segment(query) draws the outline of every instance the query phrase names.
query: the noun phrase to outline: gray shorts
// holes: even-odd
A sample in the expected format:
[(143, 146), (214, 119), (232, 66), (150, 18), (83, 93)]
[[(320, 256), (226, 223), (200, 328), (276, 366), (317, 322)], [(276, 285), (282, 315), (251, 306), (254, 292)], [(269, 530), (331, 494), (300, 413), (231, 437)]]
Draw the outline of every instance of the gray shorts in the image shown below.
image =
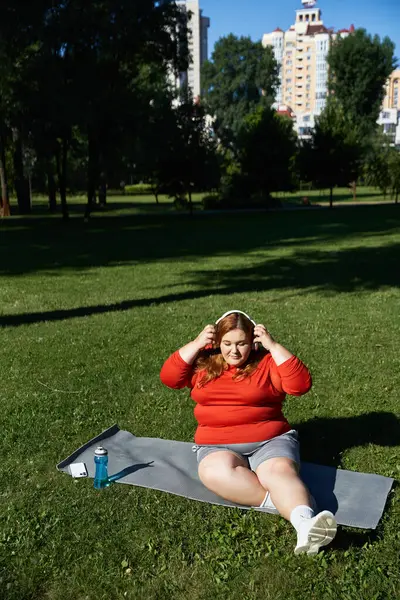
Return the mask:
[(293, 429), (286, 433), (268, 440), (260, 442), (252, 443), (221, 445), (197, 445), (193, 446), (193, 451), (197, 453), (197, 462), (200, 463), (207, 455), (220, 451), (229, 451), (235, 454), (240, 458), (247, 462), (249, 468), (254, 472), (264, 462), (270, 459), (283, 457), (290, 459), (300, 466), (300, 455), (298, 435), (297, 431)]

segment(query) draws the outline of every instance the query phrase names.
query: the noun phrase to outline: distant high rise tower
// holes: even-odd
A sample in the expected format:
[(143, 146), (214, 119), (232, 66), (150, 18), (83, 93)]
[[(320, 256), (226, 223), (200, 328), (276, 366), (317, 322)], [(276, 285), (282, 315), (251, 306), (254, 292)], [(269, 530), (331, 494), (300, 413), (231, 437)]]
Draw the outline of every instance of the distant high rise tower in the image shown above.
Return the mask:
[[(339, 37), (346, 37), (355, 31), (354, 26), (336, 31), (332, 28), (326, 28), (323, 22), (321, 10), (316, 6), (318, 0), (302, 0), (303, 9), (296, 10), (296, 22), (285, 31), (279, 28), (272, 32), (264, 35), (262, 41), (263, 45), (271, 47), (280, 68), (280, 85), (276, 94), (276, 103), (282, 106), (277, 109), (294, 117), (299, 137), (306, 137), (315, 124), (315, 117), (321, 113), (325, 106), (328, 93), (328, 69), (327, 56), (333, 41)], [(395, 70), (387, 81), (386, 96), (378, 123), (383, 126), (383, 131), (393, 136), (394, 143), (400, 147), (400, 70)]]
[(188, 84), (192, 91), (194, 97), (201, 95), (201, 67), (208, 57), (208, 29), (210, 26), (210, 18), (202, 16), (202, 11), (199, 6), (199, 0), (177, 0), (176, 4), (185, 10), (190, 18), (188, 25), (189, 29), (189, 49), (192, 57), (192, 61), (187, 72), (181, 74), (177, 83), (178, 87)]
[(274, 32), (264, 35), (262, 42), (264, 46), (271, 46), (280, 68), (280, 86), (277, 92), (276, 101), (280, 104), (285, 104), (291, 107), (297, 116), (308, 114), (320, 114), (326, 104), (328, 75), (327, 55), (332, 42), (337, 36), (344, 37), (354, 31), (354, 27), (335, 32), (331, 29), (327, 29), (323, 23), (321, 10), (316, 5), (316, 0), (302, 0), (303, 9), (296, 10), (296, 21), (288, 30), (284, 31), (278, 28)]
[(400, 70), (398, 69), (393, 71), (387, 83), (386, 92), (386, 96), (384, 102), (383, 109), (396, 109), (400, 111)]

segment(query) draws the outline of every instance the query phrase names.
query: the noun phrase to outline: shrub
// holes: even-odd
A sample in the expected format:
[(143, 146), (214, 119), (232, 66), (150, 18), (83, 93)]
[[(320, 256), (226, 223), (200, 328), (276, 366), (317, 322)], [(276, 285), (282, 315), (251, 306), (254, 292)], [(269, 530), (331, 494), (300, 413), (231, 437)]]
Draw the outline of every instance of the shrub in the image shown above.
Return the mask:
[(125, 188), (125, 193), (131, 195), (147, 195), (152, 194), (152, 186), (149, 184), (145, 184), (141, 183), (141, 184), (130, 185), (126, 185)]
[(211, 193), (213, 194), (208, 194), (202, 197), (202, 205), (204, 210), (213, 210), (218, 209), (222, 207), (222, 204), (221, 199), (219, 195), (215, 193)]
[(184, 196), (179, 196), (175, 198), (173, 203), (174, 207), (175, 208), (179, 210), (188, 208), (189, 203), (188, 199)]

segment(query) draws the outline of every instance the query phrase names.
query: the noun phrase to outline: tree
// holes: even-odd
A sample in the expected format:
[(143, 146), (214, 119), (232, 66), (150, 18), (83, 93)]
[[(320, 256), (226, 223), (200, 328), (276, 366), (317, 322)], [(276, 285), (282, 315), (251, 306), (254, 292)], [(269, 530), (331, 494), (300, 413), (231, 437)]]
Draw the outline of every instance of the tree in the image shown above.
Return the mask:
[[(125, 147), (134, 139), (139, 126), (138, 119), (144, 115), (149, 106), (147, 94), (143, 92), (141, 75), (146, 67), (161, 72), (166, 80), (171, 70), (181, 71), (187, 69), (188, 57), (185, 49), (186, 21), (182, 11), (173, 3), (162, 3), (151, 0), (102, 0), (66, 2), (62, 0), (33, 0), (19, 9), (14, 0), (4, 0), (0, 7), (0, 131), (9, 130), (13, 135), (15, 185), (21, 212), (29, 212), (30, 205), (24, 160), (27, 145), (35, 150), (38, 165), (45, 170), (48, 181), (50, 205), (54, 207), (54, 174), (56, 170), (64, 218), (68, 216), (67, 205), (67, 167), (74, 140), (85, 137), (87, 142), (87, 189), (88, 201), (86, 215), (90, 214), (100, 184), (104, 187), (111, 161), (115, 171), (119, 147)], [(4, 167), (0, 171), (0, 176), (5, 180)]]
[(0, 216), (5, 217), (10, 216), (10, 209), (9, 196), (8, 181), (6, 159), (6, 129), (4, 123), (0, 123), (0, 183), (1, 187), (0, 206)]
[(335, 99), (330, 99), (325, 109), (317, 121), (310, 141), (305, 141), (300, 148), (298, 164), (301, 175), (304, 180), (311, 181), (316, 185), (330, 190), (330, 207), (333, 207), (333, 190), (335, 186), (346, 186), (357, 179), (362, 163), (362, 158), (364, 149), (360, 137), (360, 132), (353, 124), (349, 118), (345, 115), (341, 106)]
[(164, 169), (164, 164), (171, 162), (171, 142), (176, 133), (176, 117), (173, 107), (176, 101), (175, 93), (168, 84), (161, 70), (149, 72), (147, 68), (142, 71), (141, 93), (147, 95), (147, 100), (142, 102), (138, 110), (142, 111), (138, 115), (138, 125), (133, 142), (131, 138), (124, 149), (126, 171), (129, 171), (129, 165), (135, 164), (135, 169), (141, 180), (145, 181), (150, 184), (157, 203), (159, 194), (165, 191), (166, 177), (168, 177), (167, 169)]
[(397, 205), (400, 192), (400, 152), (395, 148), (386, 143), (381, 142), (386, 137), (383, 133), (377, 140), (368, 157), (365, 167), (365, 176), (368, 184), (378, 187), (383, 193), (385, 198), (389, 190)]
[(400, 152), (393, 148), (391, 148), (389, 158), (389, 165), (390, 181), (391, 185), (392, 195), (395, 199), (395, 203), (398, 204), (398, 202), (400, 191)]
[(25, 67), (31, 56), (37, 49), (35, 42), (38, 37), (41, 20), (49, 4), (46, 0), (34, 0), (20, 8), (15, 6), (15, 2), (4, 0), (0, 6), (0, 119), (1, 141), (1, 164), (0, 175), (2, 180), (3, 200), (3, 211), (8, 202), (7, 175), (4, 157), (7, 151), (12, 148), (15, 177), (14, 185), (17, 196), (20, 213), (30, 212), (30, 191), (25, 171), (24, 158), (24, 148), (28, 132), (26, 125), (26, 106), (19, 92), (24, 79)]
[(365, 179), (367, 184), (378, 188), (383, 192), (385, 199), (391, 184), (391, 180), (389, 162), (390, 148), (388, 144), (386, 143), (385, 134), (381, 133), (376, 136), (369, 148), (366, 158), (364, 168)]
[(162, 4), (149, 0), (117, 0), (94, 0), (89, 3), (83, 0), (72, 3), (59, 2), (57, 20), (60, 24), (60, 46), (73, 74), (72, 108), (77, 117), (77, 124), (88, 138), (87, 185), (87, 202), (86, 218), (90, 215), (101, 178), (107, 178), (109, 161), (118, 146), (123, 145), (127, 136), (134, 138), (138, 124), (137, 115), (141, 113), (143, 97), (140, 86), (142, 69), (146, 64), (162, 67), (165, 78), (170, 68), (183, 70), (187, 65), (187, 58), (182, 54), (180, 46), (180, 33), (184, 27), (182, 13), (175, 4)]
[(260, 42), (254, 42), (248, 37), (239, 38), (231, 34), (222, 38), (216, 43), (211, 60), (204, 64), (202, 72), (202, 86), (204, 90), (204, 95), (209, 113), (216, 118), (214, 127), (219, 137), (229, 145), (238, 133), (244, 118), (255, 110), (258, 105), (267, 106), (272, 104), (278, 84), (278, 66), (270, 47), (264, 48)]
[(254, 112), (245, 117), (237, 139), (238, 153), (238, 163), (240, 167), (240, 178), (242, 186), (241, 193), (247, 196), (257, 196), (263, 198), (269, 205), (271, 201), (271, 195), (272, 191), (289, 190), (293, 184), (293, 175), (294, 159), (296, 152), (296, 135), (293, 128), (293, 121), (289, 118), (278, 114), (271, 107), (259, 106)]
[(375, 128), (384, 97), (387, 79), (395, 67), (394, 54), (395, 44), (386, 36), (382, 42), (379, 37), (368, 35), (364, 29), (360, 29), (345, 38), (340, 38), (333, 44), (328, 56), (328, 62), (330, 70), (329, 88), (342, 107), (344, 114), (366, 134)]
[(193, 101), (190, 91), (185, 90), (179, 103), (173, 111), (174, 122), (170, 122), (169, 135), (165, 152), (159, 159), (157, 177), (164, 190), (178, 200), (188, 197), (190, 213), (193, 209), (192, 196), (193, 191), (205, 191), (216, 188), (220, 182), (219, 163), (216, 148), (216, 144), (206, 124), (206, 117), (204, 107), (199, 103)]

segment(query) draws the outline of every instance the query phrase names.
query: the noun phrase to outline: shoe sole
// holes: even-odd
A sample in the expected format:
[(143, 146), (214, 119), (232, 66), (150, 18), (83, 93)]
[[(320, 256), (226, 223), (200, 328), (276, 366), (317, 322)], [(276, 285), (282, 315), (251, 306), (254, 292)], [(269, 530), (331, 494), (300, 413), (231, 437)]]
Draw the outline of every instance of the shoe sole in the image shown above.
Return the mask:
[(334, 517), (332, 513), (328, 511), (322, 511), (319, 515), (309, 532), (308, 535), (307, 543), (301, 546), (297, 546), (295, 549), (295, 554), (307, 553), (310, 556), (318, 554), (319, 549), (331, 543), (335, 536), (337, 531), (337, 525)]

